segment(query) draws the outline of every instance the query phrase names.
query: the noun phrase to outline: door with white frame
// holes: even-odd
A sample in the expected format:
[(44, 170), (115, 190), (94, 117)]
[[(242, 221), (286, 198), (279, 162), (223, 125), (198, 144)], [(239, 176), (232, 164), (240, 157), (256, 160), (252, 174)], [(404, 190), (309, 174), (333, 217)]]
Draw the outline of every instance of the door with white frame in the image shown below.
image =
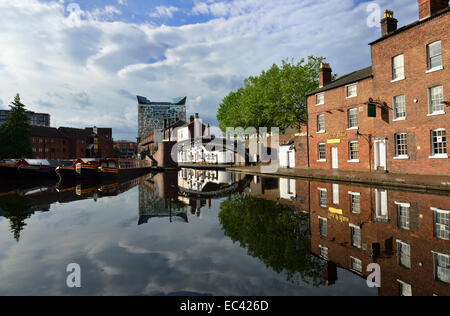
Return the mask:
[(331, 150), (331, 159), (332, 169), (337, 169), (339, 168), (338, 157), (338, 148), (336, 147), (332, 147)]
[(386, 139), (376, 139), (374, 142), (374, 162), (375, 170), (383, 170), (387, 171), (387, 156), (386, 143)]

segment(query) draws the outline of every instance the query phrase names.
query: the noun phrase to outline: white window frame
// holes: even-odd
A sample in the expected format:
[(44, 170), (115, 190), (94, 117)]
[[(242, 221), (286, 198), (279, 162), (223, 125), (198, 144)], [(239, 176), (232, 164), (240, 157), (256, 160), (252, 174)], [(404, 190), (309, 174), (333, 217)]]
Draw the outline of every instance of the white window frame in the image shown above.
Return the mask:
[[(433, 218), (434, 232), (434, 236), (439, 239), (446, 240), (450, 240), (450, 238), (444, 238), (442, 237), (437, 235), (437, 225), (443, 226), (447, 226), (447, 229), (445, 230), (449, 231), (450, 229), (450, 211), (448, 210), (444, 210), (432, 207), (431, 210), (432, 212), (433, 210)], [(442, 224), (438, 224), (436, 220), (437, 215), (438, 213), (443, 214), (445, 214), (449, 216), (449, 222), (446, 224), (448, 225)], [(440, 230), (444, 231), (443, 229)]]
[[(317, 132), (315, 132), (319, 134), (321, 133), (325, 133), (326, 129), (325, 124), (325, 116), (324, 114), (320, 114), (318, 115), (317, 116)], [(322, 117), (323, 119), (323, 126), (320, 126), (320, 121)]]
[[(390, 82), (394, 82), (398, 81), (403, 80), (405, 79), (404, 54), (399, 54), (401, 55), (394, 56), (392, 59), (392, 81)], [(395, 60), (400, 58), (401, 56), (402, 61), (402, 65), (397, 67), (396, 68)], [(396, 78), (396, 71), (400, 69), (403, 69), (403, 74), (400, 76), (399, 74)]]
[[(319, 245), (320, 253), (320, 257), (323, 259), (328, 261), (329, 259), (329, 248), (327, 247), (325, 247), (321, 245)], [(322, 253), (322, 250), (325, 250), (327, 254), (325, 257)]]
[[(444, 69), (443, 64), (442, 43), (442, 41), (441, 40), (430, 43), (426, 46), (427, 52), (427, 69), (426, 73), (428, 73)], [(440, 55), (432, 56), (435, 57), (440, 56), (441, 62), (441, 64), (432, 68), (431, 67), (431, 59), (432, 57), (430, 55), (430, 46), (438, 43), (439, 43), (441, 52)]]
[[(363, 272), (363, 267), (362, 260), (359, 259), (352, 256), (350, 256), (350, 270), (359, 274), (362, 274)], [(358, 264), (361, 268), (360, 270), (354, 269), (354, 265), (353, 264), (354, 262)]]
[[(318, 188), (319, 196), (319, 205), (324, 208), (328, 207), (328, 198), (327, 189), (325, 188)], [(325, 204), (322, 204), (322, 194), (325, 193)]]
[[(347, 130), (354, 130), (358, 129), (358, 108), (352, 108), (347, 111), (347, 116), (348, 126)], [(356, 117), (356, 125), (352, 126), (351, 124), (352, 122), (352, 118), (353, 118)], [(351, 110), (352, 111), (356, 112), (353, 114), (351, 114)]]
[[(432, 130), (430, 135), (431, 147), (431, 156), (428, 158), (435, 159), (448, 159), (448, 150), (447, 146), (448, 146), (446, 129), (442, 128), (438, 129), (436, 129)], [(436, 154), (435, 151), (434, 134), (436, 132), (441, 132), (444, 131), (445, 133), (446, 142), (445, 143), (446, 153), (442, 153)]]
[[(318, 216), (320, 217), (318, 217), (319, 221), (319, 233), (321, 237), (328, 237), (328, 219), (323, 217)], [(326, 234), (324, 235), (322, 234), (321, 225), (322, 222), (326, 223), (325, 224), (325, 228)]]
[[(407, 269), (411, 269), (411, 248), (410, 244), (408, 244), (400, 240), (398, 240), (396, 241), (397, 249), (397, 259), (398, 265)], [(399, 244), (402, 246), (407, 246), (409, 249), (409, 262), (405, 263), (403, 261), (402, 263), (400, 250), (404, 248), (399, 248)]]
[[(411, 204), (409, 203), (395, 202), (395, 203), (397, 206), (397, 214), (398, 212), (397, 219), (398, 227), (405, 230), (410, 230), (411, 228)], [(409, 214), (408, 226), (400, 225), (401, 220), (400, 222), (401, 213), (400, 215), (401, 208), (408, 208), (408, 216)]]
[[(325, 93), (319, 93), (315, 95), (316, 97), (316, 105), (321, 105), (325, 104)], [(320, 102), (318, 102), (319, 98), (320, 96), (322, 99), (322, 101)]]
[[(349, 224), (351, 235), (351, 245), (356, 248), (361, 249), (362, 247), (362, 232), (361, 227), (353, 224)], [(359, 245), (355, 245), (354, 238), (353, 230), (355, 230), (359, 231)]]
[[(318, 162), (326, 162), (326, 147), (326, 143), (319, 143), (317, 147), (318, 153)], [(321, 154), (320, 149), (321, 145), (323, 145), (324, 151), (324, 156), (325, 158), (321, 158)]]
[[(348, 162), (351, 163), (358, 163), (360, 162), (359, 157), (359, 141), (350, 141), (348, 147), (349, 154), (349, 158)], [(358, 152), (357, 150), (358, 157), (357, 159), (352, 157), (351, 145), (354, 144), (355, 142), (358, 146)]]
[[(392, 100), (393, 106), (394, 117), (393, 121), (401, 121), (406, 120), (407, 115), (406, 108), (406, 96), (404, 95), (393, 96), (393, 102)], [(402, 106), (404, 110), (404, 116), (398, 116), (397, 113), (398, 113), (397, 108), (400, 106)], [(402, 98), (403, 104), (397, 102), (398, 98)]]
[[(436, 256), (442, 256), (447, 258), (448, 262), (450, 262), (450, 255), (440, 253), (432, 251), (433, 256), (433, 263), (434, 279), (437, 281), (442, 282), (446, 284), (450, 284), (450, 278), (449, 276), (449, 281), (447, 282), (444, 280), (440, 280), (438, 270)], [(450, 267), (450, 266), (446, 268), (450, 270)], [(450, 271), (448, 272), (450, 275)]]
[[(412, 296), (412, 286), (409, 284), (400, 280), (397, 280), (397, 283), (398, 281), (400, 287), (399, 291), (400, 296)], [(403, 295), (403, 290), (402, 292), (403, 287), (409, 288), (410, 292), (410, 295)]]
[[(395, 147), (396, 157), (395, 155), (394, 159), (409, 159), (408, 144), (408, 135), (409, 134), (401, 132), (403, 133), (397, 133), (394, 135)], [(406, 143), (406, 148), (407, 154), (399, 154), (400, 150), (399, 146), (404, 145), (398, 143), (398, 137), (401, 135), (405, 135)]]
[(445, 109), (445, 105), (442, 103), (442, 110), (433, 111), (432, 106), (432, 90), (437, 88), (441, 88), (442, 92), (442, 102), (445, 100), (444, 94), (444, 90), (443, 85), (438, 85), (428, 88), (428, 116), (442, 115), (446, 114)]
[[(358, 214), (358, 216), (361, 212), (361, 194), (358, 192), (347, 192), (349, 193), (350, 211), (353, 214)], [(353, 209), (353, 201), (352, 199), (357, 196), (358, 198), (359, 196), (359, 212), (354, 212)]]
[[(353, 98), (358, 96), (358, 84), (356, 83), (354, 84), (350, 84), (346, 86), (346, 98), (348, 99)], [(350, 95), (350, 93), (349, 95), (350, 89), (348, 88), (352, 88), (355, 87), (355, 93)]]

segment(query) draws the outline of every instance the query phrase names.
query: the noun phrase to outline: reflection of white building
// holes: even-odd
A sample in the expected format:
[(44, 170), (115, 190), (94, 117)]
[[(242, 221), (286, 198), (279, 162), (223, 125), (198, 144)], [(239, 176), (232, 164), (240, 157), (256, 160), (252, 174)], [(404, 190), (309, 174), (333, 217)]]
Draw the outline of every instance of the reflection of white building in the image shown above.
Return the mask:
[(180, 188), (192, 191), (203, 192), (209, 189), (217, 190), (219, 188), (224, 185), (227, 186), (231, 185), (234, 183), (232, 174), (228, 172), (216, 170), (201, 170), (187, 169), (183, 169), (179, 172), (178, 181), (178, 185)]
[(296, 198), (296, 180), (294, 179), (290, 179), (280, 178), (280, 199), (289, 200), (295, 200)]
[(189, 143), (181, 147), (178, 153), (178, 163), (203, 163), (216, 165), (219, 164), (230, 164), (234, 163), (234, 152), (225, 148), (221, 148), (217, 150), (215, 146), (212, 148), (206, 144), (202, 143), (195, 143), (193, 144)]

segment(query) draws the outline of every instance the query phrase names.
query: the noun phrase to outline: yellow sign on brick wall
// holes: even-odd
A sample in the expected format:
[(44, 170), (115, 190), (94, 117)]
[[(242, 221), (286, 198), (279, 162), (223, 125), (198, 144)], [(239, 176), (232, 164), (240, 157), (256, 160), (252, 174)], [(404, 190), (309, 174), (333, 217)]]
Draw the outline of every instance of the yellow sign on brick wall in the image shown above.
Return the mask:
[(341, 143), (341, 139), (330, 139), (326, 142), (329, 144), (339, 144)]

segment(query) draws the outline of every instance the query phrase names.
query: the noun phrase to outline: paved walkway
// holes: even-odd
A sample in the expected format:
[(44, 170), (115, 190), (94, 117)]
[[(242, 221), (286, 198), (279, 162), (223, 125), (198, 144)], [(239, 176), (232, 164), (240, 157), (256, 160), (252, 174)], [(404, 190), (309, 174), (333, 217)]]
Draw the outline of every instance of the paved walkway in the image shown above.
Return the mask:
[(416, 190), (435, 191), (446, 191), (450, 195), (450, 176), (433, 176), (379, 173), (334, 170), (314, 169), (285, 169), (281, 168), (275, 173), (266, 174), (261, 172), (261, 167), (230, 167), (226, 171), (238, 172), (265, 176), (276, 176), (313, 179), (329, 181), (348, 182), (359, 184), (366, 184), (383, 186), (388, 187), (397, 187)]

